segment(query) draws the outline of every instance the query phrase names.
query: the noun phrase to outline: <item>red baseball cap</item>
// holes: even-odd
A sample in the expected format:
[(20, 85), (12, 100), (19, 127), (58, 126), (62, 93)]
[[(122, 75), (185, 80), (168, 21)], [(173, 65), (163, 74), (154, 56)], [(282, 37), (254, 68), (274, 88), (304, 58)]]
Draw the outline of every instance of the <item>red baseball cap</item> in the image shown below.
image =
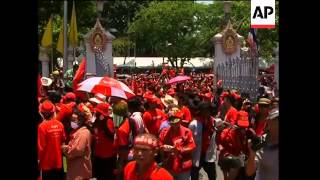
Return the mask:
[(245, 111), (239, 111), (237, 114), (237, 125), (240, 127), (245, 128), (249, 127), (249, 122), (248, 113)]
[(172, 88), (170, 88), (167, 92), (167, 94), (171, 95), (171, 96), (175, 95), (175, 90)]
[(64, 101), (68, 100), (75, 101), (76, 100), (76, 96), (73, 92), (69, 92), (65, 94), (63, 98)]
[(100, 113), (104, 116), (108, 116), (110, 115), (109, 112), (110, 105), (107, 103), (102, 103), (98, 104), (95, 108), (95, 111)]
[(49, 100), (45, 100), (41, 105), (40, 103), (39, 110), (41, 112), (47, 112), (54, 113), (55, 111), (55, 107), (53, 103)]

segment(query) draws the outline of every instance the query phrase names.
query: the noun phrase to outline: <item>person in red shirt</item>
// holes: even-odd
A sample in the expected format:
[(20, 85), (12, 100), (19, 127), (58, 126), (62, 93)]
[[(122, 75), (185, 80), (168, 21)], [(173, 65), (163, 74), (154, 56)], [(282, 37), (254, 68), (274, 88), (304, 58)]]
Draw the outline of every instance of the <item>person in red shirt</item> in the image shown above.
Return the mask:
[(110, 105), (107, 103), (101, 103), (96, 106), (95, 110), (95, 114), (96, 118), (97, 118), (93, 124), (94, 141), (93, 156), (94, 156), (93, 161), (93, 177), (103, 180), (109, 179), (111, 180), (115, 179), (115, 174), (114, 176), (113, 171), (116, 167), (116, 149), (114, 146), (114, 138), (115, 130), (112, 118), (109, 117), (110, 114), (109, 109)]
[(163, 159), (163, 167), (169, 171), (174, 177), (174, 179), (189, 179), (191, 171), (192, 165), (192, 153), (196, 147), (191, 130), (185, 127), (180, 124), (182, 117), (183, 113), (180, 111), (174, 111), (176, 112), (169, 111), (169, 120), (170, 126), (165, 128), (161, 131), (159, 139), (161, 151)]
[(129, 148), (130, 150), (129, 146), (132, 140), (130, 135), (132, 134), (128, 117), (128, 105), (126, 101), (122, 100), (114, 104), (112, 109), (113, 111), (113, 122), (115, 129), (115, 133), (114, 146), (116, 147), (117, 151), (118, 159), (116, 164), (117, 168), (117, 169), (113, 172), (121, 178), (123, 174), (123, 170), (128, 160)]
[(155, 161), (155, 157), (157, 156), (159, 148), (159, 141), (154, 135), (150, 134), (140, 134), (135, 138), (133, 152), (134, 161), (129, 162), (126, 166), (124, 170), (124, 180), (173, 180), (173, 178), (168, 171), (163, 168), (159, 167)]
[(199, 123), (202, 127), (199, 136), (201, 136), (201, 143), (199, 143), (200, 148), (201, 146), (200, 155), (200, 160), (199, 165), (197, 168), (193, 168), (191, 175), (192, 175), (191, 179), (198, 179), (199, 177), (199, 172), (202, 166), (208, 176), (208, 179), (211, 180), (216, 179), (215, 156), (215, 148), (216, 150), (215, 143), (214, 144), (216, 135), (214, 127), (214, 119), (211, 115), (210, 111), (214, 111), (212, 115), (217, 115), (217, 110), (210, 107), (210, 103), (208, 102), (203, 101), (199, 103), (197, 108), (196, 108), (199, 112), (197, 116)]
[(231, 94), (229, 94), (224, 97), (223, 105), (225, 106), (226, 110), (225, 121), (231, 124), (231, 125), (235, 125), (237, 121), (237, 111), (238, 113), (237, 109), (234, 108), (232, 104), (233, 104), (234, 100), (234, 99)]
[[(219, 165), (223, 171), (226, 179), (226, 177), (231, 168), (237, 169), (241, 167), (241, 166), (239, 162), (241, 162), (234, 159), (232, 164), (237, 164), (236, 166), (228, 167), (231, 166), (226, 163), (229, 158), (234, 157), (243, 158), (243, 155), (248, 155), (249, 152), (248, 147), (246, 136), (246, 131), (249, 126), (248, 113), (244, 111), (239, 111), (237, 114), (236, 125), (225, 129), (223, 130), (217, 139), (217, 145), (219, 146), (220, 152), (219, 161)], [(246, 159), (242, 159), (243, 161)]]
[(155, 135), (158, 136), (159, 129), (162, 122), (164, 122), (167, 118), (166, 114), (164, 112), (157, 108), (157, 99), (151, 96), (151, 97), (148, 96), (146, 97), (147, 101), (147, 105), (148, 107), (146, 111), (144, 112), (143, 117), (143, 121), (146, 127), (149, 132), (150, 133)]
[(270, 100), (266, 98), (260, 98), (256, 107), (255, 108), (256, 114), (254, 128), (255, 131), (257, 136), (261, 136), (265, 133), (265, 129), (267, 125), (267, 116), (268, 118), (270, 108), (271, 100)]
[(62, 160), (62, 152), (60, 147), (64, 142), (66, 137), (65, 136), (64, 128), (62, 123), (58, 121), (54, 118), (55, 106), (49, 100), (45, 100), (39, 107), (39, 111), (44, 120), (39, 124), (38, 129), (38, 157), (40, 170), (42, 171), (42, 180), (51, 180), (49, 179), (56, 180), (63, 179)]
[(185, 105), (188, 105), (188, 100), (189, 102), (188, 98), (189, 100), (188, 96), (184, 95), (182, 96), (180, 96), (178, 100), (178, 105), (179, 105), (181, 110), (183, 113), (182, 122), (181, 120), (181, 125), (185, 126), (183, 127), (188, 127), (188, 126), (192, 119), (190, 109)]

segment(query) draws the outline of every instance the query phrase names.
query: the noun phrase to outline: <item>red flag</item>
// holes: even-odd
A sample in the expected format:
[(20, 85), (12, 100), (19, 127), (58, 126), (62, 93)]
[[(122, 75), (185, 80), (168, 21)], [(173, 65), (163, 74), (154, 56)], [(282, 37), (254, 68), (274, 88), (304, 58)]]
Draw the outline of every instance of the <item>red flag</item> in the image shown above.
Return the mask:
[(82, 92), (77, 92), (78, 85), (83, 79), (85, 75), (86, 71), (86, 59), (87, 58), (83, 57), (82, 61), (79, 66), (79, 67), (74, 76), (73, 81), (73, 90), (77, 97), (81, 98), (85, 96), (86, 96), (86, 94)]
[(38, 80), (37, 84), (38, 94), (38, 98), (41, 97), (42, 91), (41, 85), (42, 86), (41, 80), (41, 76), (42, 75), (38, 74)]

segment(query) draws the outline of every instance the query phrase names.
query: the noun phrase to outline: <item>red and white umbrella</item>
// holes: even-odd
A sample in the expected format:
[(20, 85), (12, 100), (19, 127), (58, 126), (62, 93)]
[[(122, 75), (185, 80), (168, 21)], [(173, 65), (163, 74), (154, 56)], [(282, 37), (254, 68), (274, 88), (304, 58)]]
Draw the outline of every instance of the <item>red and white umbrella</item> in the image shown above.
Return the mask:
[(81, 91), (83, 91), (93, 93), (100, 93), (105, 95), (106, 96), (112, 96), (119, 97), (124, 99), (128, 99), (136, 95), (133, 92), (128, 86), (121, 82), (115, 79), (108, 77), (93, 77), (85, 80), (79, 84), (79, 88), (76, 90)]
[(190, 78), (189, 76), (177, 76), (173, 78), (168, 81), (167, 84), (171, 84), (184, 82), (191, 79)]

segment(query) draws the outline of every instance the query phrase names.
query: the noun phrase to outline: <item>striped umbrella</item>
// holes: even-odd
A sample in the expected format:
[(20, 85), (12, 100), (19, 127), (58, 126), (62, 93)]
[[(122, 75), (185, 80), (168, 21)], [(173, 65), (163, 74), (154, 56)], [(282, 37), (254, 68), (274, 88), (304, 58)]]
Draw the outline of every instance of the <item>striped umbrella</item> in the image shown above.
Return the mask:
[(133, 92), (128, 86), (121, 82), (115, 79), (108, 77), (93, 77), (85, 80), (79, 84), (79, 88), (76, 90), (81, 91), (83, 91), (93, 93), (100, 93), (105, 95), (106, 96), (110, 96), (119, 97), (124, 99), (128, 99), (136, 95)]

